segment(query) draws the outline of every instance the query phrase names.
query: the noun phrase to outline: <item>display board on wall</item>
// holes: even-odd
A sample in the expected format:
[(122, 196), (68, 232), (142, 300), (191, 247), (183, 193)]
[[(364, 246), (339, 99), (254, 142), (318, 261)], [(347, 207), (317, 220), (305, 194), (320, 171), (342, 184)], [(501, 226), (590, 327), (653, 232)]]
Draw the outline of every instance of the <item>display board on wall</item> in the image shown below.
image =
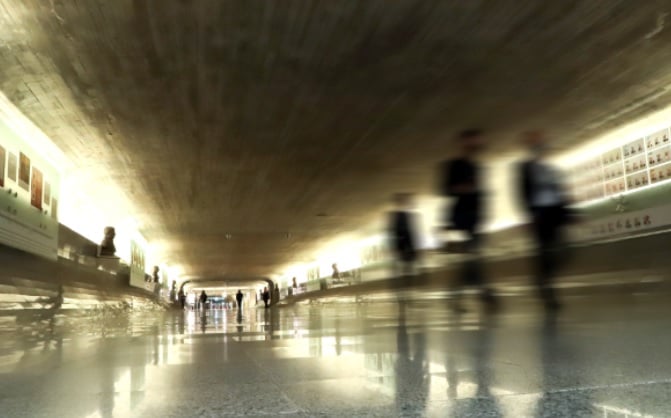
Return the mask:
[(653, 184), (671, 181), (671, 136), (668, 127), (653, 134), (630, 142), (622, 146), (614, 148), (593, 159), (584, 162), (571, 170), (571, 191), (575, 202), (587, 202), (628, 192)]
[(133, 240), (131, 241), (130, 280), (130, 284), (135, 287), (144, 288), (146, 283), (145, 278), (146, 263), (145, 258), (145, 252), (142, 246), (137, 241)]
[(31, 189), (31, 205), (38, 209), (42, 209), (43, 178), (42, 172), (38, 168), (33, 168), (32, 172)]
[(17, 160), (17, 156), (11, 152), (7, 152), (7, 178), (12, 181), (15, 182), (17, 181), (17, 171), (18, 165)]
[(381, 244), (375, 244), (367, 247), (361, 250), (360, 258), (362, 266), (366, 266), (386, 261), (391, 257), (385, 246)]
[(320, 273), (320, 270), (318, 266), (317, 266), (309, 269), (308, 268), (307, 275), (307, 280), (310, 281), (317, 280), (321, 277), (319, 277)]
[(30, 181), (31, 161), (29, 157), (22, 152), (20, 153), (19, 176), (19, 186), (25, 190), (28, 191), (30, 187)]
[(585, 222), (572, 227), (572, 236), (576, 241), (610, 238), (621, 236), (634, 235), (657, 229), (662, 228), (671, 224), (671, 205), (665, 205), (648, 209), (616, 214), (606, 217)]
[(51, 186), (49, 182), (45, 182), (44, 185), (44, 204), (46, 205), (50, 205), (51, 201)]
[[(5, 120), (0, 120), (0, 190), (0, 243), (26, 251), (53, 259), (57, 259), (58, 241), (58, 221), (55, 206), (60, 190), (60, 175), (58, 171), (39, 150), (33, 148), (28, 141), (11, 128)], [(48, 183), (48, 192), (45, 190)]]

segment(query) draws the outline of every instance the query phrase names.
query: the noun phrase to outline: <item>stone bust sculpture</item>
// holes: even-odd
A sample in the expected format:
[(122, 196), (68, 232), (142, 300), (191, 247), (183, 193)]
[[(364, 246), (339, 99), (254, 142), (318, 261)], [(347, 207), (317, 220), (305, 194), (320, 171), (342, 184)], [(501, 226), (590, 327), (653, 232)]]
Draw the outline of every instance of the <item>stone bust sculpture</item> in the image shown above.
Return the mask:
[(114, 227), (109, 226), (104, 228), (104, 238), (100, 246), (100, 256), (114, 256), (116, 251), (115, 244), (114, 246), (115, 231)]

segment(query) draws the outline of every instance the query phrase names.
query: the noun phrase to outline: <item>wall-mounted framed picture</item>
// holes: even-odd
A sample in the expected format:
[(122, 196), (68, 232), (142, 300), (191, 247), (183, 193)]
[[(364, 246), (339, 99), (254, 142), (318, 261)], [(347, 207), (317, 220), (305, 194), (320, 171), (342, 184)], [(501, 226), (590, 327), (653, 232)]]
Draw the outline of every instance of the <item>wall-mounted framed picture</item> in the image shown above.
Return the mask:
[(51, 200), (51, 215), (52, 219), (57, 220), (58, 220), (58, 201), (56, 197), (54, 196)]
[(45, 182), (44, 185), (44, 202), (42, 202), (46, 205), (50, 205), (51, 201), (51, 186), (49, 182)]
[(4, 147), (0, 146), (0, 187), (4, 187), (5, 185), (5, 173), (6, 155), (6, 151)]
[(17, 182), (17, 170), (18, 166), (17, 161), (17, 155), (11, 152), (8, 152), (7, 167), (7, 177), (8, 179), (14, 181), (12, 182)]
[(41, 210), (42, 208), (43, 180), (43, 175), (41, 171), (33, 166), (32, 172), (31, 193), (31, 205)]
[(30, 189), (30, 182), (31, 162), (29, 157), (22, 153), (20, 153), (19, 168), (19, 179), (18, 183), (20, 187), (27, 191), (31, 190)]

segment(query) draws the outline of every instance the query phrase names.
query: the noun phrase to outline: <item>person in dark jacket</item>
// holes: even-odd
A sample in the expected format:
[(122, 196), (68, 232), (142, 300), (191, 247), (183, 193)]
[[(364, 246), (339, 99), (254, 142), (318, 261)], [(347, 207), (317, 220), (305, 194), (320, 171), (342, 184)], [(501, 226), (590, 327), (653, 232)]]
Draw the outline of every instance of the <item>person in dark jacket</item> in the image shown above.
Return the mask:
[(398, 265), (397, 274), (402, 275), (408, 275), (412, 274), (418, 257), (417, 244), (414, 216), (411, 211), (413, 203), (413, 198), (412, 194), (406, 193), (399, 193), (394, 196), (395, 209), (390, 215), (389, 231), (392, 249), (396, 257)]
[(262, 297), (264, 304), (265, 308), (267, 308), (269, 307), (270, 297), (270, 292), (267, 287), (264, 287), (263, 294), (262, 292)]
[[(458, 157), (447, 161), (442, 165), (441, 181), (442, 195), (452, 200), (453, 203), (446, 219), (448, 229), (462, 232), (466, 236), (465, 249), (468, 255), (463, 267), (460, 277), (460, 286), (468, 285), (479, 288), (481, 298), (489, 310), (498, 308), (498, 301), (485, 281), (480, 253), (481, 241), (480, 229), (482, 221), (483, 203), (483, 188), (478, 157), (484, 146), (482, 131), (475, 129), (460, 132), (457, 139), (461, 152)], [(458, 296), (454, 306), (456, 311), (464, 311)]]
[(241, 310), (242, 308), (242, 304), (244, 296), (240, 289), (236, 294), (236, 298), (238, 310)]
[(530, 218), (532, 235), (536, 243), (536, 260), (535, 283), (538, 288), (540, 296), (548, 309), (555, 310), (559, 308), (559, 303), (553, 287), (553, 282), (561, 263), (560, 250), (563, 244), (561, 230), (568, 220), (568, 200), (564, 188), (560, 172), (545, 160), (548, 148), (545, 135), (540, 130), (524, 133), (524, 140), (530, 151), (530, 158), (519, 165), (519, 192), (522, 203)]
[(186, 295), (182, 287), (179, 291), (178, 297), (180, 304), (182, 310), (184, 310), (186, 303)]

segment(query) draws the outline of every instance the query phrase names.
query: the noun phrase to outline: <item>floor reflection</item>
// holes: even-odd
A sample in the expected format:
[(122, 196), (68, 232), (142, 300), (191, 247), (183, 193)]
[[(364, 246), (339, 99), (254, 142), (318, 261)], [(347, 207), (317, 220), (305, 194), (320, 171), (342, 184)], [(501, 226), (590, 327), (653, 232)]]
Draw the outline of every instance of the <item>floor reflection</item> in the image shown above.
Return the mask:
[[(231, 409), (231, 414), (263, 416), (340, 416), (515, 417), (592, 417), (622, 411), (664, 411), (664, 404), (650, 399), (666, 399), (671, 378), (671, 336), (657, 332), (671, 312), (664, 298), (647, 297), (645, 308), (635, 315), (622, 313), (622, 301), (598, 303), (587, 301), (573, 312), (543, 318), (533, 304), (521, 301), (517, 312), (488, 315), (474, 311), (454, 316), (446, 303), (416, 296), (391, 302), (311, 304), (282, 308), (215, 311), (135, 312), (111, 311), (79, 316), (65, 315), (57, 309), (11, 322), (16, 332), (8, 334), (9, 322), (3, 322), (0, 408), (7, 417), (61, 416), (80, 417), (172, 416), (181, 409), (206, 416), (221, 416)], [(57, 306), (60, 296), (53, 294), (44, 306)]]
[(589, 395), (589, 390), (579, 390), (585, 385), (580, 380), (581, 373), (575, 373), (574, 370), (581, 370), (583, 366), (579, 353), (573, 349), (571, 342), (564, 338), (559, 331), (557, 314), (549, 313), (544, 317), (538, 343), (541, 350), (542, 387), (543, 393), (537, 404), (536, 418), (552, 418), (557, 416), (557, 411), (561, 411), (566, 416), (573, 416), (577, 417), (597, 415), (597, 411)]
[[(497, 318), (492, 315), (487, 315), (482, 322), (468, 337), (456, 342), (448, 352), (448, 356), (446, 364), (446, 376), (448, 383), (448, 399), (452, 400), (449, 416), (456, 418), (461, 417), (474, 417), (478, 416), (495, 417), (504, 417), (498, 400), (492, 393), (491, 387), (494, 379), (494, 369), (491, 357), (491, 352), (495, 345), (494, 333), (496, 328)], [(463, 377), (461, 372), (457, 370), (455, 354), (460, 352), (471, 353), (467, 367), (468, 377)], [(467, 386), (474, 385), (475, 389), (472, 395), (464, 396), (460, 392), (460, 386), (467, 382)], [(456, 321), (462, 320), (460, 315)], [(467, 379), (465, 383), (461, 381)]]
[(408, 331), (407, 318), (408, 301), (399, 299), (398, 307), (397, 352), (397, 360), (395, 370), (395, 396), (397, 412), (401, 415), (413, 410), (424, 410), (429, 394), (430, 381), (429, 370), (426, 354), (427, 349), (425, 332), (423, 324), (423, 318), (419, 317), (411, 335)]
[(60, 285), (53, 296), (41, 298), (36, 301), (31, 303), (31, 306), (37, 304), (42, 309), (29, 309), (25, 311), (20, 311), (16, 316), (16, 330), (19, 337), (18, 343), (23, 355), (19, 363), (18, 368), (23, 364), (30, 363), (34, 349), (40, 348), (44, 351), (54, 350), (50, 362), (59, 362), (63, 341), (63, 335), (57, 328), (61, 315), (60, 311), (64, 300), (64, 287)]

